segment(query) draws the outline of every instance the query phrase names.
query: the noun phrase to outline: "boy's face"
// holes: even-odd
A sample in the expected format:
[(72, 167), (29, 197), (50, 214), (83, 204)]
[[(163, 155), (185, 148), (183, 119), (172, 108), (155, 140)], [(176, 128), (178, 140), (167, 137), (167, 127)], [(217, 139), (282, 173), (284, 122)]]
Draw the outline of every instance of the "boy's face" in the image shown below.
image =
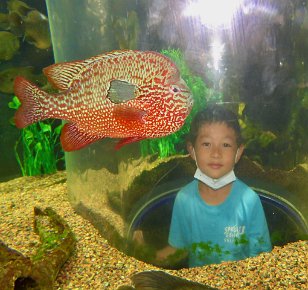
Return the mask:
[(189, 153), (196, 162), (200, 170), (205, 174), (212, 178), (217, 179), (223, 176), (233, 170), (234, 165), (240, 158), (244, 149), (242, 145), (239, 148), (236, 141), (236, 135), (234, 129), (229, 127), (224, 123), (206, 123), (200, 127), (197, 138), (194, 145), (190, 143), (188, 146)]

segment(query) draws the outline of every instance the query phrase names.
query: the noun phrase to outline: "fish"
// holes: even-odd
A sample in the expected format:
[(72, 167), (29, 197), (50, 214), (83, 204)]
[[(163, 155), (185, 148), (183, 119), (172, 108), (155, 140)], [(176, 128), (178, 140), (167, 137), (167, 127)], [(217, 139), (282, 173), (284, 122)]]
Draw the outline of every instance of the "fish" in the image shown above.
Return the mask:
[(0, 61), (3, 60), (7, 60), (5, 61), (12, 59), (19, 49), (20, 46), (18, 37), (11, 33), (7, 31), (0, 31)]
[(13, 12), (8, 14), (0, 13), (0, 30), (5, 30), (10, 32), (16, 36), (19, 37), (23, 37), (24, 33), (24, 22), (23, 20), (17, 13)]
[(0, 29), (3, 30), (8, 30), (10, 26), (9, 23), (9, 15), (2, 13), (0, 13)]
[(19, 37), (23, 37), (23, 41), (24, 40), (40, 49), (48, 49), (51, 45), (51, 39), (48, 18), (43, 14), (37, 10), (33, 8), (28, 6), (25, 2), (17, 0), (9, 0), (7, 6), (9, 12), (8, 14), (0, 13), (0, 29), (8, 30), (15, 35)]
[(28, 12), (32, 10), (34, 8), (29, 7), (25, 2), (18, 0), (9, 0), (7, 3), (7, 7), (10, 13), (15, 13), (22, 17), (23, 16), (25, 16)]
[(48, 18), (37, 10), (32, 10), (23, 18), (24, 28), (24, 36), (26, 41), (40, 49), (46, 49), (50, 47), (51, 45), (51, 38), (50, 34)]
[(33, 73), (34, 68), (32, 67), (28, 66), (26, 67), (11, 67), (7, 69), (3, 70), (0, 70), (0, 92), (10, 94), (14, 93), (14, 81), (17, 75), (18, 76), (22, 76), (27, 78), (36, 83), (39, 83), (40, 85), (44, 85), (47, 81), (45, 77), (41, 74), (42, 75), (37, 75)]
[(156, 138), (165, 136), (177, 131), (182, 127), (193, 106), (193, 99), (189, 89), (176, 66), (169, 58), (155, 51), (123, 50), (116, 50), (81, 60), (54, 64), (43, 69), (44, 74), (52, 85), (60, 91), (55, 94), (49, 94), (34, 84), (22, 77), (15, 77), (14, 91), (21, 104), (14, 117), (16, 127), (22, 128), (39, 121), (50, 118), (65, 120), (66, 122), (62, 129), (60, 140), (64, 151), (75, 151), (103, 138), (120, 138), (114, 149), (119, 149), (123, 146), (147, 138)]
[(19, 37), (23, 37), (25, 32), (24, 26), (24, 22), (21, 16), (14, 12), (8, 14), (8, 26), (6, 30), (8, 30), (16, 36)]
[[(169, 274), (163, 271), (144, 271), (133, 275), (131, 279), (134, 285), (134, 288), (128, 288), (130, 286), (125, 286), (126, 288), (121, 288), (124, 289), (147, 290), (204, 290), (208, 289), (217, 290), (217, 288), (210, 287), (210, 286), (185, 279), (175, 276)], [(123, 285), (119, 287), (124, 287)]]

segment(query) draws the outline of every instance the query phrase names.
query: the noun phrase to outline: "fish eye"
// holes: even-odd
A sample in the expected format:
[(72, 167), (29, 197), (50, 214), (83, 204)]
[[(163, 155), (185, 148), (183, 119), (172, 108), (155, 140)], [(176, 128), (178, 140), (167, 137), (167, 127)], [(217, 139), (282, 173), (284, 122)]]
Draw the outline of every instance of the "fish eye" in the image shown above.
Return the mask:
[(171, 87), (172, 92), (176, 93), (181, 91), (180, 90), (178, 87), (174, 86)]

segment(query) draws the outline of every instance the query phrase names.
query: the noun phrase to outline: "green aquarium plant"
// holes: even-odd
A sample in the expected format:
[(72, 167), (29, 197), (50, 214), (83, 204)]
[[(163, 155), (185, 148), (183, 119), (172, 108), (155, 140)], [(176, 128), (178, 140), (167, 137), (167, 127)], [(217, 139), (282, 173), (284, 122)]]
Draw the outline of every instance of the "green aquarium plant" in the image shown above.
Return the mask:
[[(62, 124), (58, 125), (57, 126), (54, 120), (46, 120), (31, 125), (21, 130), (20, 138), (16, 141), (14, 149), (16, 158), (21, 170), (23, 176), (30, 176), (55, 173), (57, 170), (57, 165), (60, 160), (64, 160), (64, 154), (61, 148), (59, 140)], [(17, 110), (21, 103), (15, 95), (10, 103), (8, 104), (9, 108)]]
[(229, 255), (230, 253), (230, 251), (226, 250), (223, 249), (223, 247), (217, 244), (214, 244), (210, 241), (206, 242), (193, 243), (191, 246), (191, 250), (200, 260), (204, 260), (209, 256), (215, 254), (219, 256), (225, 255)]
[(239, 103), (238, 110), (238, 114), (243, 136), (245, 141), (245, 151), (247, 156), (261, 164), (265, 167), (274, 167), (286, 170), (290, 170), (298, 164), (304, 163), (307, 156), (307, 137), (306, 114), (307, 108), (304, 107), (305, 95), (298, 96), (298, 103), (292, 105), (291, 116), (289, 122), (282, 132), (277, 132), (268, 129), (264, 129), (262, 125), (257, 122), (254, 122), (244, 113), (246, 105), (245, 103)]
[(177, 66), (183, 79), (189, 88), (193, 96), (194, 101), (194, 105), (191, 113), (188, 117), (183, 127), (178, 131), (166, 137), (153, 139), (148, 139), (141, 141), (141, 150), (142, 156), (145, 156), (158, 153), (159, 157), (163, 158), (174, 155), (178, 153), (184, 153), (185, 147), (185, 136), (189, 130), (189, 125), (192, 119), (192, 118), (199, 109), (206, 106), (207, 102), (214, 101), (221, 101), (222, 95), (213, 89), (208, 88), (202, 78), (193, 74), (187, 65), (181, 50), (169, 49), (167, 50), (162, 50), (161, 53), (170, 58)]

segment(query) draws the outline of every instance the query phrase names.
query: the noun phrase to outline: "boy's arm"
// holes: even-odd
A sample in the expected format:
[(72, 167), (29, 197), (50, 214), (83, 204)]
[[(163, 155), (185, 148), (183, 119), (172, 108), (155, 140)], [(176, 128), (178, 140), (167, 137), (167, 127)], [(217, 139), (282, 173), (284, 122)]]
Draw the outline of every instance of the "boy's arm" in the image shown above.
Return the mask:
[(187, 256), (188, 254), (186, 250), (180, 249), (175, 248), (169, 245), (166, 246), (166, 247), (156, 252), (156, 256), (155, 263), (156, 264), (160, 266), (170, 266), (175, 265), (180, 262), (184, 260)]
[(145, 261), (149, 263), (155, 264), (155, 265), (164, 267), (165, 266), (169, 266), (177, 263), (183, 260), (187, 255), (186, 251), (173, 247), (169, 245), (160, 250), (156, 251), (151, 247), (147, 246), (144, 240), (143, 236), (143, 232), (140, 230), (136, 230), (133, 234), (133, 240), (137, 249), (139, 254), (138, 258)]
[(156, 252), (156, 260), (158, 261), (162, 261), (166, 259), (167, 257), (173, 254), (177, 251), (177, 249), (169, 245), (164, 248)]

